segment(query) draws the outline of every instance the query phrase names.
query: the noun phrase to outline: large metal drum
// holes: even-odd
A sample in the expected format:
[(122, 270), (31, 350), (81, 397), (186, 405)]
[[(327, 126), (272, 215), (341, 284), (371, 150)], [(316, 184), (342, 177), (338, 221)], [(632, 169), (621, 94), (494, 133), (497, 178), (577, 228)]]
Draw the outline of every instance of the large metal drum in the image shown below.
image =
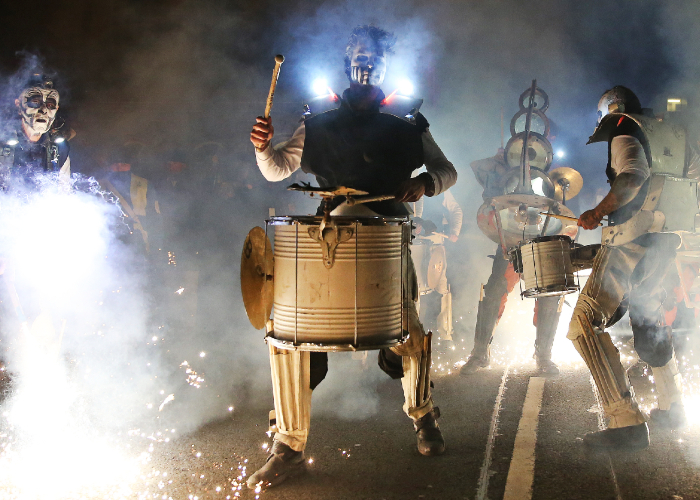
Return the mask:
[(570, 256), (572, 241), (568, 236), (558, 235), (535, 238), (526, 242), (511, 252), (511, 260), (516, 271), (521, 274), (524, 288), (521, 296), (528, 297), (541, 297), (566, 294), (578, 291), (579, 287), (574, 275), (574, 270)]
[(394, 346), (404, 341), (407, 335), (407, 320), (406, 287), (408, 271), (408, 244), (410, 240), (410, 225), (407, 217), (331, 217), (332, 224), (326, 226), (327, 241), (338, 241), (330, 268), (319, 240), (321, 217), (301, 216), (273, 217), (267, 221), (268, 228), (274, 228), (274, 281), (273, 328), (268, 333), (268, 341), (279, 348), (316, 351), (340, 351), (377, 349)]

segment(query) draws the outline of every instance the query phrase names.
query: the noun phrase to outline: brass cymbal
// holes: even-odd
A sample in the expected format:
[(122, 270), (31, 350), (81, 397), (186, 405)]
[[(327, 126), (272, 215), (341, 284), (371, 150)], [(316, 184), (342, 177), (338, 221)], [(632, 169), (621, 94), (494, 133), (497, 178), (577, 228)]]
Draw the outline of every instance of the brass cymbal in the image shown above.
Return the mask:
[(563, 190), (566, 186), (566, 202), (572, 199), (579, 193), (583, 186), (583, 180), (581, 174), (572, 168), (566, 167), (559, 167), (549, 171), (548, 174), (555, 187), (555, 199), (560, 202), (563, 200)]
[(257, 329), (263, 328), (270, 316), (273, 302), (273, 279), (274, 259), (270, 242), (264, 230), (260, 227), (255, 227), (248, 234), (245, 241), (241, 258), (240, 276), (242, 296), (247, 314), (252, 325)]

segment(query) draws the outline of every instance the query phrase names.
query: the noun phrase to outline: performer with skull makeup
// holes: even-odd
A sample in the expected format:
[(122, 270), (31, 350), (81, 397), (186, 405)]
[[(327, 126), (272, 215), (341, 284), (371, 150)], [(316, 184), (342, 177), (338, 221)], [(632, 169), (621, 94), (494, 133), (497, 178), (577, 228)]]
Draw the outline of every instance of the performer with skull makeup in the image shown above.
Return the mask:
[(663, 289), (664, 278), (675, 270), (674, 261), (682, 236), (695, 233), (695, 220), (698, 212), (697, 179), (689, 179), (684, 130), (646, 115), (636, 95), (626, 87), (617, 86), (603, 94), (598, 105), (598, 125), (588, 143), (608, 141), (608, 162), (606, 173), (611, 184), (611, 190), (598, 205), (580, 216), (578, 225), (586, 229), (596, 229), (603, 217), (608, 216), (609, 226), (603, 229), (602, 247), (595, 257), (592, 272), (577, 301), (569, 327), (568, 338), (572, 341), (591, 371), (609, 421), (608, 429), (585, 435), (583, 443), (595, 448), (617, 448), (640, 449), (649, 445), (646, 418), (638, 406), (617, 349), (605, 329), (614, 324), (628, 309), (634, 336), (634, 345), (640, 359), (652, 367), (658, 398), (658, 408), (652, 411), (652, 418), (673, 426), (681, 426), (685, 418), (681, 395), (681, 379), (674, 353), (671, 328), (665, 325), (662, 304), (670, 290)]
[[(414, 113), (388, 113), (389, 101), (380, 88), (386, 72), (387, 60), (395, 40), (392, 34), (373, 26), (359, 26), (352, 31), (345, 53), (345, 71), (351, 85), (338, 100), (335, 109), (306, 118), (289, 141), (270, 147), (273, 131), (271, 120), (259, 117), (251, 133), (258, 165), (265, 178), (270, 181), (281, 181), (300, 168), (305, 172), (315, 175), (321, 187), (340, 186), (362, 190), (372, 195), (396, 194), (394, 200), (366, 203), (369, 209), (383, 216), (409, 215), (411, 210), (405, 202), (417, 201), (424, 195), (433, 196), (444, 192), (456, 182), (457, 172), (433, 140), (426, 119), (413, 107)], [(277, 432), (268, 462), (248, 479), (248, 486), (273, 486), (290, 476), (304, 470), (304, 451), (308, 435), (312, 391), (323, 379), (327, 370), (327, 356), (325, 352), (285, 351), (270, 347)], [(436, 421), (440, 413), (434, 408), (429, 388), (429, 371), (427, 337), (420, 322), (413, 302), (409, 301), (409, 339), (397, 347), (380, 350), (380, 367), (394, 378), (401, 378), (405, 397), (404, 410), (413, 421), (419, 453), (437, 456), (445, 451), (444, 441)], [(410, 173), (424, 165), (428, 170), (413, 179)], [(330, 202), (337, 206), (343, 200), (336, 198)], [(411, 290), (414, 300), (417, 290)]]
[(61, 181), (67, 182), (70, 176), (69, 142), (59, 134), (55, 126), (56, 115), (59, 108), (59, 93), (54, 87), (53, 80), (42, 75), (35, 74), (27, 81), (15, 102), (18, 113), (19, 122), (15, 130), (8, 132), (9, 136), (2, 137), (3, 149), (0, 159), (0, 171), (4, 177), (10, 175), (23, 178), (28, 182), (36, 173), (56, 172)]

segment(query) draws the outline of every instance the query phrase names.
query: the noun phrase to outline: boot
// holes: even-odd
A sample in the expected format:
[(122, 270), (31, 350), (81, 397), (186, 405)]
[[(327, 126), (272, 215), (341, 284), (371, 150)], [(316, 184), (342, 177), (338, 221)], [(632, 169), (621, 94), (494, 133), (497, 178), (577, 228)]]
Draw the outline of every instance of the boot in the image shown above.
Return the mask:
[(264, 488), (274, 487), (290, 477), (306, 472), (304, 452), (292, 450), (289, 446), (279, 441), (275, 440), (271, 449), (271, 452), (265, 464), (247, 479), (246, 483), (249, 489), (255, 489), (259, 484)]
[(669, 429), (679, 429), (685, 427), (686, 423), (686, 417), (684, 407), (682, 403), (672, 403), (669, 410), (662, 410), (658, 408), (655, 408), (650, 411), (650, 415), (651, 421), (660, 426)]
[(488, 347), (485, 351), (477, 352), (475, 348), (472, 352), (466, 364), (462, 365), (460, 369), (460, 375), (470, 375), (476, 372), (482, 368), (487, 368), (490, 364), (490, 355)]
[(551, 361), (551, 353), (553, 344), (560, 315), (559, 306), (561, 298), (557, 296), (553, 297), (545, 297), (537, 299), (537, 310), (535, 352), (534, 356), (539, 374), (546, 376), (557, 376), (560, 372), (556, 364)]
[(554, 376), (559, 375), (560, 371), (557, 365), (550, 360), (549, 357), (543, 357), (536, 354), (535, 356), (538, 373), (545, 376)]
[(637, 424), (637, 425), (615, 428), (611, 428), (596, 432), (586, 434), (583, 439), (584, 444), (589, 448), (601, 450), (625, 450), (632, 451), (644, 449), (649, 446), (649, 437), (648, 428), (646, 423)]
[(445, 442), (436, 420), (440, 415), (439, 408), (435, 407), (428, 413), (419, 419), (414, 421), (414, 428), (416, 432), (418, 450), (422, 455), (429, 456), (442, 455), (445, 450)]

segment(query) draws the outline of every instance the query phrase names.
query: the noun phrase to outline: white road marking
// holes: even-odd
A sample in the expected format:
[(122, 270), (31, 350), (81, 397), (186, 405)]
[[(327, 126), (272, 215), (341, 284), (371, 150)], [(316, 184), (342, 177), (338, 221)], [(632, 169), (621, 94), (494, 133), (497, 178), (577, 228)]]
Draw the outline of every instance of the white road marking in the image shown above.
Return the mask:
[[(593, 377), (591, 376), (589, 380), (590, 382), (598, 410), (597, 413), (598, 427), (599, 431), (605, 430), (607, 427), (605, 420), (602, 404), (599, 392), (595, 384)], [(606, 454), (608, 461), (616, 496), (616, 500), (623, 500), (612, 461), (610, 455), (606, 452)]]
[(513, 452), (508, 473), (503, 500), (530, 500), (532, 496), (532, 487), (534, 478), (535, 456), (535, 450), (540, 409), (541, 409), (545, 381), (544, 377), (530, 377), (522, 413), (515, 439)]
[(490, 474), (490, 468), (492, 460), (492, 453), (498, 429), (498, 420), (502, 403), (503, 396), (509, 371), (509, 364), (507, 364), (504, 370), (498, 393), (495, 401), (495, 405), (491, 420), (490, 430), (488, 436), (485, 457), (481, 468), (475, 500), (485, 500), (488, 489)]

